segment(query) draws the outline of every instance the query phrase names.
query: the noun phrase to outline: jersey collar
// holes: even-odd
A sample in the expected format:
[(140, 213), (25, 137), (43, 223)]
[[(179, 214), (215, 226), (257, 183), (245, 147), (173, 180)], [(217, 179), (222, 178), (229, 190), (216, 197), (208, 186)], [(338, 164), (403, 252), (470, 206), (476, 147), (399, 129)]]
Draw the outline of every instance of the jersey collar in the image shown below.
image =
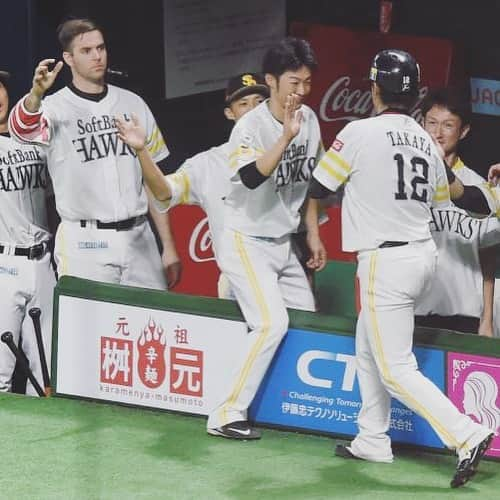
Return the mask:
[(103, 91), (99, 93), (89, 93), (79, 90), (72, 82), (68, 84), (69, 90), (79, 97), (92, 101), (96, 102), (100, 102), (102, 100), (107, 96), (108, 92), (108, 87), (106, 84)]

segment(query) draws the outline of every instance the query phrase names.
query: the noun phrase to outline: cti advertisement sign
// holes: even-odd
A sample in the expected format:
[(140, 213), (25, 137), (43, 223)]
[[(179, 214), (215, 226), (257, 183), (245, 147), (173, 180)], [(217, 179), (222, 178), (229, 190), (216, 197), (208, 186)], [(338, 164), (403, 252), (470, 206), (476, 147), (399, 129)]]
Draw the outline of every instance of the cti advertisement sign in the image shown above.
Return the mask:
[[(361, 406), (361, 399), (356, 374), (354, 337), (290, 329), (281, 346), (279, 352), (274, 360), (251, 408), (251, 415), (257, 422), (319, 431), (336, 434), (355, 435), (357, 431), (357, 419)], [(390, 422), (390, 435), (395, 441), (439, 448), (443, 448), (443, 444), (426, 421), (398, 402), (393, 401)], [(444, 352), (433, 349), (416, 347), (415, 352), (421, 371), (443, 391), (445, 383), (444, 364)]]
[(216, 404), (229, 381), (227, 375), (242, 355), (247, 341), (247, 329), (244, 322), (197, 316), (183, 313), (155, 310), (73, 297), (61, 296), (59, 300), (59, 311), (57, 345), (57, 393), (162, 409), (207, 415)]

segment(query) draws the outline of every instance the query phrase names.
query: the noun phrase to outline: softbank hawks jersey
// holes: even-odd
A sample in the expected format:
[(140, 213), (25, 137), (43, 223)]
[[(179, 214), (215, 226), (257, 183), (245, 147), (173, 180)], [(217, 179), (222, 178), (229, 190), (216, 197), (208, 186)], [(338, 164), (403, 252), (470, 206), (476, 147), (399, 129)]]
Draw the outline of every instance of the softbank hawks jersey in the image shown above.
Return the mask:
[(198, 154), (184, 162), (182, 166), (173, 174), (165, 176), (172, 192), (172, 198), (167, 204), (156, 200), (155, 204), (161, 212), (180, 204), (192, 204), (202, 206), (208, 217), (213, 246), (216, 254), (224, 224), (224, 200), (229, 191), (231, 171), (228, 167), (228, 145), (227, 143)]
[(414, 241), (430, 239), (429, 222), (431, 218), (430, 205), (445, 206), (450, 202), (448, 185), (444, 166), (430, 137), (414, 119), (406, 115), (389, 113), (349, 123), (338, 135), (330, 148), (321, 160), (313, 174), (316, 179), (333, 192), (346, 182), (342, 208), (342, 235), (344, 251), (357, 251), (377, 248), (385, 241)]
[(303, 116), (300, 131), (286, 149), (278, 166), (272, 176), (255, 189), (249, 189), (243, 185), (238, 173), (242, 167), (255, 161), (274, 145), (283, 132), (283, 125), (273, 117), (268, 107), (268, 100), (264, 102), (243, 116), (234, 127), (229, 142), (229, 166), (231, 170), (231, 189), (226, 201), (225, 223), (229, 227), (246, 235), (277, 238), (296, 231), (300, 221), (300, 210), (307, 194), (311, 174), (323, 151), (319, 126), (315, 113), (308, 107), (304, 105), (300, 107)]
[(50, 181), (47, 170), (45, 156), (39, 147), (19, 144), (6, 135), (0, 135), (0, 244), (8, 244), (25, 247), (29, 247), (49, 239), (50, 235), (48, 231), (46, 205), (46, 197), (50, 189)]
[[(431, 233), (439, 252), (438, 257), (438, 263), (431, 287), (427, 293), (420, 297), (416, 305), (416, 314), (422, 315), (433, 314), (438, 314), (443, 316), (462, 315), (473, 317), (480, 317), (483, 309), (483, 278), (479, 258), (479, 249), (500, 244), (500, 223), (496, 217), (491, 217), (479, 219), (471, 217), (468, 213), (452, 204), (446, 207), (432, 210), (432, 216), (430, 224)], [(461, 160), (457, 159), (452, 169), (456, 176), (461, 180), (464, 185), (473, 185), (484, 184), (485, 180), (472, 170), (466, 167)]]
[(140, 123), (145, 127), (148, 139), (148, 148), (155, 162), (168, 157), (168, 150), (152, 114), (145, 102), (136, 94), (108, 84), (108, 94), (98, 103), (79, 96), (66, 87), (42, 100), (41, 115), (28, 113), (23, 105), (24, 99), (18, 103), (10, 115), (9, 124), (11, 131), (20, 141), (43, 145), (47, 154), (49, 171), (52, 178), (58, 211), (63, 220), (97, 219), (106, 222), (122, 220), (147, 213), (147, 198), (143, 187), (141, 170), (134, 150), (118, 139), (113, 117), (124, 117), (129, 120), (133, 112), (137, 115)]

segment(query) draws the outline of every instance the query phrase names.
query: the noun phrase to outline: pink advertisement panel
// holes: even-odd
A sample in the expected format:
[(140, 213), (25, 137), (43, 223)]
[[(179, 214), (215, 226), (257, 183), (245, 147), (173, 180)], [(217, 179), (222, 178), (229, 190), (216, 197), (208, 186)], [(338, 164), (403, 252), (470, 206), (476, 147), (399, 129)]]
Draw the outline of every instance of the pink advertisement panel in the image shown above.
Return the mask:
[(496, 358), (460, 353), (448, 352), (448, 396), (459, 409), (468, 415), (475, 421), (496, 430), (497, 435), (486, 455), (500, 458), (500, 409), (500, 397), (499, 393), (500, 379), (500, 358)]

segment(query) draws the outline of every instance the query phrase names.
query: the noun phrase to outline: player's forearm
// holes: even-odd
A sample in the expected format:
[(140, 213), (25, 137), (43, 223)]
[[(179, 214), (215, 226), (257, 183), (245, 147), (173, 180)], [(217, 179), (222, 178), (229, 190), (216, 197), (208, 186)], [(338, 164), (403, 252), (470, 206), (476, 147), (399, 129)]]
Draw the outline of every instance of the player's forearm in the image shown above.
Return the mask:
[(290, 139), (284, 136), (281, 136), (271, 149), (267, 151), (260, 157), (256, 161), (256, 165), (259, 172), (266, 177), (270, 177), (273, 173), (279, 164), (282, 158), (284, 152), (290, 143)]
[(43, 94), (40, 95), (40, 94), (36, 92), (32, 89), (29, 94), (25, 97), (24, 101), (24, 105), (27, 111), (31, 113), (36, 113), (39, 111), (41, 104), (43, 96)]
[(176, 252), (174, 240), (171, 231), (169, 218), (169, 214), (165, 212), (161, 213), (152, 206), (153, 202), (151, 198), (152, 194), (147, 191), (149, 200), (150, 211), (150, 215), (156, 228), (159, 237), (162, 244), (163, 249), (164, 253), (166, 251), (170, 253)]
[(163, 174), (152, 158), (146, 147), (136, 152), (142, 171), (144, 180), (146, 184), (155, 198), (160, 201), (167, 201), (171, 199), (172, 195), (169, 185), (166, 181)]
[(305, 217), (304, 218), (306, 229), (308, 234), (313, 235), (319, 235), (319, 203), (317, 199), (307, 198), (306, 203)]
[(492, 327), (493, 323), (494, 294), (496, 263), (496, 256), (500, 248), (498, 245), (480, 250), (479, 255), (481, 270), (483, 278), (483, 309), (481, 317), (481, 323)]

